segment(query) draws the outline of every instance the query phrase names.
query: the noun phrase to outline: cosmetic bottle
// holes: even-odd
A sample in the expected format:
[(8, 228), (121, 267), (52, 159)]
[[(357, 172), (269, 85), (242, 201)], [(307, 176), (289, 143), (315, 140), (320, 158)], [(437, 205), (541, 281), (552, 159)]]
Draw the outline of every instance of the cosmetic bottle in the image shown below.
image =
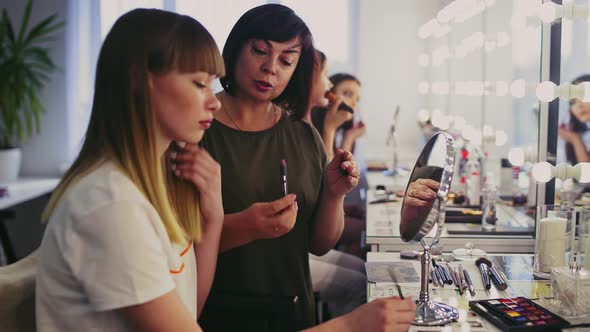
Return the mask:
[(525, 204), (527, 200), (526, 196), (522, 191), (520, 187), (519, 179), (520, 173), (520, 167), (518, 166), (512, 166), (512, 173), (513, 177), (512, 182), (512, 201), (513, 205), (520, 205)]
[(512, 171), (512, 166), (507, 158), (502, 158), (500, 168), (500, 181), (499, 186), (500, 195), (503, 196), (511, 197), (512, 193), (512, 182), (513, 178)]
[(491, 231), (495, 230), (497, 221), (496, 210), (496, 204), (497, 192), (493, 175), (494, 174), (488, 173), (486, 177), (486, 182), (482, 191), (482, 229), (485, 231)]
[(467, 163), (465, 164), (466, 174), (466, 190), (467, 206), (479, 206), (481, 198), (481, 181), (480, 164), (475, 153), (470, 153), (468, 159)]

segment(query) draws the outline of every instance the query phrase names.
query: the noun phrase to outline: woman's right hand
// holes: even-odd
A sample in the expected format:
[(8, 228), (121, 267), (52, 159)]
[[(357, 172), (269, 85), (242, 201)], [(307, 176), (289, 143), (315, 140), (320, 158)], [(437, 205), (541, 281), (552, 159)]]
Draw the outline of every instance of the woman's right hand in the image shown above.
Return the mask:
[(336, 96), (334, 101), (331, 102), (326, 112), (324, 123), (324, 129), (333, 130), (335, 131), (340, 126), (347, 121), (351, 120), (353, 118), (353, 114), (343, 110), (338, 109), (343, 100), (340, 96)]
[(439, 182), (429, 179), (418, 179), (410, 184), (407, 189), (404, 199), (400, 223), (400, 231), (403, 237), (410, 230), (415, 230), (421, 226), (415, 223), (416, 220), (424, 220), (430, 211), (433, 204), (434, 204), (439, 186)]
[(250, 228), (253, 233), (254, 238), (259, 239), (266, 239), (279, 237), (289, 232), (294, 227), (297, 215), (298, 208), (295, 194), (290, 194), (282, 198), (271, 202), (259, 203), (255, 203), (243, 211), (245, 218), (250, 224)]
[(346, 316), (342, 316), (348, 326), (350, 331), (358, 331), (369, 332), (376, 331), (399, 332), (404, 332), (409, 330), (411, 322), (414, 320), (416, 307), (414, 301), (410, 298), (401, 299), (397, 297), (384, 298), (375, 300), (359, 307)]

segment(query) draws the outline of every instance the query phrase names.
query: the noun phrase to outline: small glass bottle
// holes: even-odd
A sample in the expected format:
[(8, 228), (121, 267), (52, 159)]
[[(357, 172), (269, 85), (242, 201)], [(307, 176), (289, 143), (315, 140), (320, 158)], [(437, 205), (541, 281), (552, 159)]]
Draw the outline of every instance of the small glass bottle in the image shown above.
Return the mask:
[(512, 202), (515, 206), (524, 204), (528, 201), (526, 196), (522, 191), (520, 184), (520, 167), (518, 166), (513, 166), (512, 170), (513, 172), (512, 196)]
[(482, 229), (485, 231), (494, 231), (496, 227), (497, 220), (496, 211), (496, 205), (497, 191), (494, 180), (492, 174), (488, 174), (486, 178), (487, 181), (482, 192)]

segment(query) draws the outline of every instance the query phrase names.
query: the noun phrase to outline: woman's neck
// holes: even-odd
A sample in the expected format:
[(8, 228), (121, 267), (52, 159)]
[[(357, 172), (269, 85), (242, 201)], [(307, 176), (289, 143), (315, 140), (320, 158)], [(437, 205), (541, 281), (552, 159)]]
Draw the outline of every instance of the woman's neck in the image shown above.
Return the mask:
[(222, 110), (215, 115), (217, 120), (230, 127), (244, 131), (260, 131), (268, 129), (274, 126), (281, 116), (281, 112), (279, 107), (273, 105), (271, 101), (260, 101), (238, 95), (234, 96), (230, 95), (224, 91), (217, 94), (222, 106)]

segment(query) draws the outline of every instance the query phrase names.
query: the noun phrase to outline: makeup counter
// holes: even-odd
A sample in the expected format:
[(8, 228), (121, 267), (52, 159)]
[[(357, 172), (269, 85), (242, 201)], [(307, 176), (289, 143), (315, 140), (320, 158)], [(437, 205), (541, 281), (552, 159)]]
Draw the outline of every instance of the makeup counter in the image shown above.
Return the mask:
[[(458, 312), (458, 320), (443, 326), (411, 326), (410, 331), (500, 331), (512, 328), (522, 328), (518, 331), (538, 330), (547, 331), (558, 331), (562, 329), (548, 326), (552, 324), (558, 326), (563, 320), (545, 309), (554, 309), (550, 298), (552, 294), (551, 283), (545, 280), (534, 280), (532, 262), (534, 256), (526, 254), (488, 254), (489, 260), (506, 284), (498, 288), (492, 279), (490, 288), (486, 289), (482, 280), (480, 271), (474, 260), (456, 260), (452, 256), (444, 255), (434, 257), (438, 263), (456, 270), (460, 267), (467, 272), (472, 283), (473, 293), (465, 289), (460, 293), (454, 284), (434, 284), (430, 282), (430, 298), (456, 308)], [(367, 256), (368, 279), (377, 281), (367, 283), (367, 301), (400, 294), (405, 297), (419, 298), (420, 294), (420, 261), (416, 259), (409, 260), (400, 258), (400, 254), (391, 252), (369, 252)], [(590, 331), (589, 319), (570, 319), (566, 321), (576, 327), (563, 328), (564, 331)], [(387, 275), (387, 270), (396, 272), (399, 291), (390, 283), (380, 279)], [(500, 329), (492, 320), (504, 320), (504, 329)], [(491, 312), (495, 309), (498, 313), (488, 315), (485, 310)]]

